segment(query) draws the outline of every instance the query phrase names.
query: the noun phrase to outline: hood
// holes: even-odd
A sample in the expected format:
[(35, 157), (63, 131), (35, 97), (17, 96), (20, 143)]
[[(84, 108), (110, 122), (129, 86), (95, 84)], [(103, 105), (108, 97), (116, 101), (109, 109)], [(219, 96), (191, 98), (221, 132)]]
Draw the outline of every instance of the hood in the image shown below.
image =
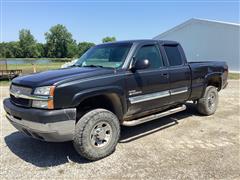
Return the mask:
[(14, 84), (31, 87), (35, 87), (46, 86), (52, 85), (60, 81), (66, 80), (69, 79), (69, 80), (74, 79), (82, 79), (106, 74), (110, 74), (114, 72), (114, 70), (113, 69), (94, 67), (74, 67), (72, 68), (68, 68), (53, 70), (37, 73), (32, 74), (18, 77), (13, 79), (12, 82)]

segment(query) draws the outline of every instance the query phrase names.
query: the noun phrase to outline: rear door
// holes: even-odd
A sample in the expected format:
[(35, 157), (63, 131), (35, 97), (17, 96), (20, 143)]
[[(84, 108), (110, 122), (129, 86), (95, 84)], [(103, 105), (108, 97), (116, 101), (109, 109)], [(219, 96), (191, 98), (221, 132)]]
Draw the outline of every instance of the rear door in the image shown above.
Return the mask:
[(129, 71), (126, 80), (127, 90), (129, 102), (129, 110), (128, 115), (132, 115), (148, 111), (154, 110), (155, 108), (159, 108), (169, 103), (170, 98), (169, 89), (169, 81), (168, 77), (169, 77), (168, 71), (163, 61), (162, 55), (159, 50), (159, 47), (157, 43), (151, 44), (140, 44), (136, 49), (133, 60), (136, 61), (144, 59), (148, 59), (150, 63), (150, 67), (146, 69), (137, 70), (136, 72)]
[(186, 59), (183, 53), (183, 51), (180, 45), (176, 43), (177, 44), (164, 44), (163, 47), (168, 63), (169, 76), (170, 92), (171, 97), (170, 100), (171, 104), (176, 103), (183, 102), (187, 100), (189, 96), (191, 91), (190, 86), (191, 88), (191, 72), (189, 66), (186, 61)]

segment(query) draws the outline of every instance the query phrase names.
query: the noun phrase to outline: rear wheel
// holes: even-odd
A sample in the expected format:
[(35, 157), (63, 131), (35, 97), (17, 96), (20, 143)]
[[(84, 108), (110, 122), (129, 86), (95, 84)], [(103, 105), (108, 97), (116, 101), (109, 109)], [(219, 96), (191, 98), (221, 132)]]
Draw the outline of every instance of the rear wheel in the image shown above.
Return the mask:
[(92, 160), (97, 160), (107, 156), (114, 152), (116, 146), (118, 142), (120, 134), (120, 126), (118, 118), (111, 112), (107, 110), (103, 109), (96, 109), (89, 112), (82, 116), (76, 125), (74, 139), (73, 143), (76, 150), (79, 154), (87, 159)]
[(204, 96), (200, 99), (198, 100), (197, 107), (199, 113), (203, 115), (210, 115), (214, 114), (217, 108), (218, 102), (218, 92), (216, 88), (217, 87), (212, 86), (208, 86), (205, 91)]

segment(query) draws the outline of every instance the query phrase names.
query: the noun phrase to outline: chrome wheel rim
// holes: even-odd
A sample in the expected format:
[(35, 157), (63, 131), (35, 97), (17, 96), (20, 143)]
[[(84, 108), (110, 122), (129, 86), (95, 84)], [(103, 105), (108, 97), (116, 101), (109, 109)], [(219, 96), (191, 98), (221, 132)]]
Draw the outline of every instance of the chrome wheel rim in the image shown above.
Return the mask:
[(91, 131), (90, 137), (91, 143), (94, 147), (103, 147), (107, 145), (110, 141), (112, 136), (112, 128), (110, 124), (106, 122), (100, 122), (96, 124)]
[(216, 97), (215, 93), (211, 92), (208, 97), (208, 105), (209, 109), (213, 109), (215, 107), (216, 103)]

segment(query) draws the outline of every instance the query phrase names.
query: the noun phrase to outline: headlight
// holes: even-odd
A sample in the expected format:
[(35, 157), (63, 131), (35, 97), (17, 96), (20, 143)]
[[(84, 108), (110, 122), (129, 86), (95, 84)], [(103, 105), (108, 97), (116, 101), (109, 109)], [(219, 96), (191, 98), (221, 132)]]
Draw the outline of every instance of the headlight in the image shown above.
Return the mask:
[(34, 94), (37, 95), (50, 95), (50, 91), (52, 86), (42, 86), (44, 87), (39, 87), (35, 89)]
[(32, 102), (32, 107), (41, 108), (48, 109), (48, 101), (44, 101), (34, 100)]
[[(32, 107), (48, 109), (54, 109), (53, 99), (55, 86), (42, 86), (44, 87), (39, 87), (34, 90), (34, 95), (38, 95), (38, 99), (39, 97), (40, 99), (36, 100), (33, 100), (32, 103)], [(41, 100), (41, 97), (42, 95), (42, 99), (44, 100)], [(47, 96), (47, 100), (46, 98)]]

